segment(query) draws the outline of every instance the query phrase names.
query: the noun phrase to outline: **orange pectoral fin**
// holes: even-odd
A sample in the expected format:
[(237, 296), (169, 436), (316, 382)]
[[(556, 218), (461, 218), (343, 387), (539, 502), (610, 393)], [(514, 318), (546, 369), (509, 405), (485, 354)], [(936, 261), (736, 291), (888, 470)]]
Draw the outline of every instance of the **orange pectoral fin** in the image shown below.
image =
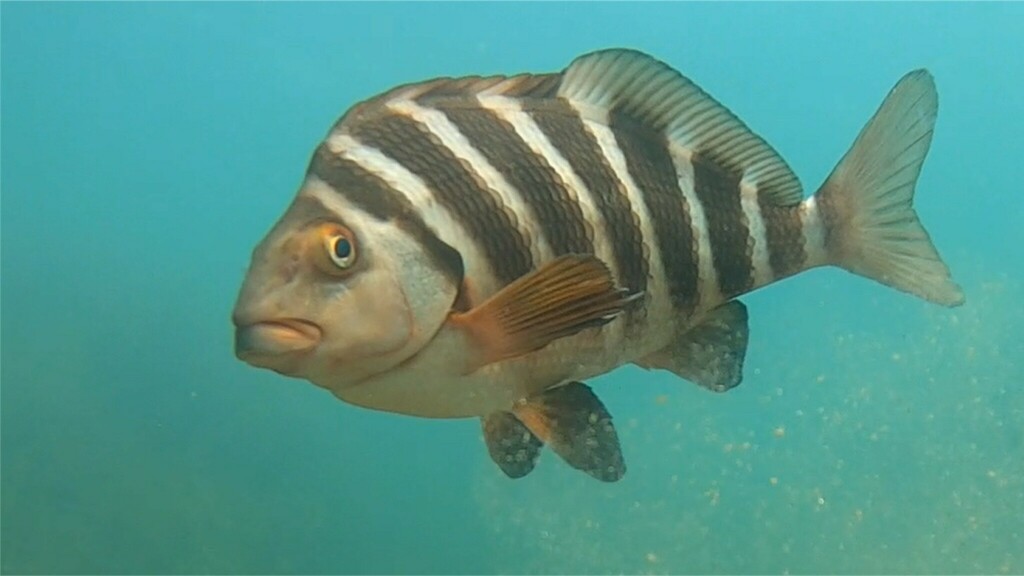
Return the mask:
[(621, 313), (627, 304), (640, 296), (616, 286), (607, 266), (598, 258), (588, 255), (565, 255), (554, 260), (537, 270), (513, 282), (476, 307), (464, 313), (453, 313), (450, 318), (453, 325), (464, 330), (480, 350), (474, 368), (535, 351), (558, 339), (573, 335), (587, 328), (603, 325)]

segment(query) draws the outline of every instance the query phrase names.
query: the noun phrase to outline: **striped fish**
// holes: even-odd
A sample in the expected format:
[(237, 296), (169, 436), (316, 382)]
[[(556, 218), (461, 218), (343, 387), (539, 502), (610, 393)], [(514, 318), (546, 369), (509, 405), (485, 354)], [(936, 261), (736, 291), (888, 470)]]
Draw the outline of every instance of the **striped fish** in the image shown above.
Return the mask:
[(354, 106), (336, 123), (314, 153), (304, 181), (292, 204), (256, 249), (234, 312), (236, 355), (247, 363), (316, 383), (348, 403), (373, 409), (431, 418), (480, 417), (490, 458), (511, 478), (529, 474), (545, 444), (570, 465), (606, 482), (620, 479), (626, 470), (610, 413), (584, 381), (628, 363), (668, 371), (717, 393), (739, 385), (748, 341), (747, 312), (738, 296), (811, 268), (832, 264), (943, 306), (957, 306), (965, 300), (912, 208), (913, 191), (933, 134), (938, 100), (931, 75), (922, 69), (901, 78), (817, 193), (805, 198), (798, 178), (771, 146), (690, 80), (652, 57), (630, 50), (605, 50), (581, 56), (560, 73), (438, 79), (401, 86)]

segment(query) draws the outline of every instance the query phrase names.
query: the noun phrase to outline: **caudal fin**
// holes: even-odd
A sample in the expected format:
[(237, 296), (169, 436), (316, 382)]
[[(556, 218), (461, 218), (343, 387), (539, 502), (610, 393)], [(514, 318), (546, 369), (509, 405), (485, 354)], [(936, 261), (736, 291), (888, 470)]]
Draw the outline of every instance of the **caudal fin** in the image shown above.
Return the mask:
[(825, 246), (830, 262), (853, 272), (944, 306), (957, 306), (964, 302), (963, 292), (955, 282), (912, 207), (915, 186), (930, 145), (937, 113), (937, 95), (933, 79), (926, 70), (917, 70), (906, 75), (895, 86), (818, 192), (816, 198), (825, 226)]

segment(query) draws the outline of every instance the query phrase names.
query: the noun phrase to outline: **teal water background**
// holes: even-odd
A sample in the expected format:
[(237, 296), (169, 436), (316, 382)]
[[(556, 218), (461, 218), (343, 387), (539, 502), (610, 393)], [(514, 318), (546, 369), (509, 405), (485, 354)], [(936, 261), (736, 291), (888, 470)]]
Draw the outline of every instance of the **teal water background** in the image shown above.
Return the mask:
[[(1024, 257), (1024, 179), (1024, 4), (497, 4), (5, 3), (0, 8), (2, 139), (2, 458), (0, 568), (4, 573), (446, 573), (681, 572), (1024, 573)], [(698, 82), (778, 148), (811, 191), (822, 181), (897, 79), (912, 68), (929, 67), (938, 81), (940, 112), (936, 136), (918, 188), (918, 211), (967, 294), (966, 306), (949, 311), (838, 271), (817, 270), (748, 296), (752, 335), (743, 386), (716, 396), (664, 373), (623, 368), (592, 382), (617, 421), (629, 472), (619, 484), (600, 484), (545, 454), (532, 476), (511, 482), (488, 460), (476, 420), (430, 421), (372, 412), (342, 404), (314, 386), (245, 366), (233, 358), (230, 313), (251, 249), (290, 201), (315, 145), (346, 107), (396, 84), (435, 76), (559, 70), (579, 53), (615, 45), (648, 51)]]

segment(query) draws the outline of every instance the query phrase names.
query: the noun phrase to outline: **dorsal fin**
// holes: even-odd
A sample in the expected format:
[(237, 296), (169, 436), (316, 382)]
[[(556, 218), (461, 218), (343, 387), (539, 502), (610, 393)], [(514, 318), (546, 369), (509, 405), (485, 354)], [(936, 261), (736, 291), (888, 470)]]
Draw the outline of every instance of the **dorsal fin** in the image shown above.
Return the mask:
[(357, 122), (371, 121), (392, 101), (413, 99), (428, 106), (440, 99), (447, 99), (465, 97), (474, 97), (481, 94), (507, 96), (511, 98), (551, 98), (556, 96), (562, 75), (557, 73), (539, 74), (529, 74), (525, 73), (511, 76), (502, 75), (486, 76), (440, 77), (429, 80), (401, 85), (361, 102), (350, 108), (334, 126), (331, 131), (338, 130)]
[(456, 78), (439, 78), (421, 85), (422, 89), (415, 91), (415, 98), (422, 103), (427, 103), (436, 98), (467, 96), (474, 96), (485, 93), (489, 95), (499, 95), (517, 98), (549, 98), (555, 96), (561, 79), (561, 74), (519, 74), (512, 76), (471, 76)]
[(566, 70), (558, 92), (560, 97), (606, 109), (610, 115), (620, 115), (665, 133), (668, 139), (694, 156), (714, 162), (733, 174), (741, 175), (744, 183), (755, 187), (766, 200), (778, 205), (792, 205), (801, 201), (803, 195), (800, 181), (779, 154), (732, 113), (691, 81), (667, 65), (641, 52), (624, 49), (611, 49), (586, 54), (574, 60)]

